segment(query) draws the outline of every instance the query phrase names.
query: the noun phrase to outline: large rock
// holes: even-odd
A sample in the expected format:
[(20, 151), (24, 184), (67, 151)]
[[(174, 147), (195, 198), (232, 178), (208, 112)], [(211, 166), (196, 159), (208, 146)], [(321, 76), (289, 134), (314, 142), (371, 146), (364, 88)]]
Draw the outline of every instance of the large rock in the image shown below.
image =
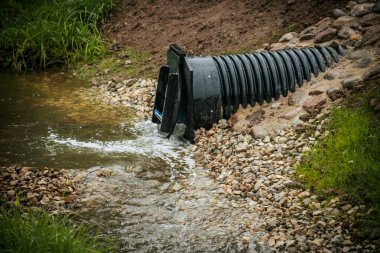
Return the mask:
[(267, 131), (263, 128), (259, 126), (255, 126), (251, 128), (251, 135), (257, 139), (261, 139), (262, 140), (267, 136), (269, 135)]
[(380, 66), (375, 66), (373, 67), (363, 74), (363, 80), (373, 80), (379, 78), (380, 78)]
[(317, 32), (317, 28), (315, 26), (311, 26), (306, 28), (300, 32), (299, 36), (301, 36), (305, 34), (310, 34), (308, 33), (316, 34)]
[(368, 45), (372, 45), (376, 44), (379, 45), (380, 41), (380, 24), (378, 25), (370, 26), (365, 29), (365, 32), (363, 38), (359, 43), (355, 44), (355, 46), (360, 47), (366, 46)]
[(298, 34), (299, 33), (293, 32), (289, 32), (291, 33), (287, 33), (282, 36), (279, 40), (279, 42), (287, 42), (292, 40), (296, 38)]
[(339, 87), (333, 87), (329, 88), (326, 92), (326, 93), (330, 98), (333, 102), (334, 101), (339, 98), (343, 97), (344, 94), (342, 89)]
[(364, 27), (371, 26), (375, 25), (380, 24), (380, 14), (376, 13), (370, 13), (360, 18), (359, 24)]
[(334, 17), (337, 18), (342, 17), (340, 16), (345, 16), (347, 15), (343, 10), (339, 9), (334, 9), (333, 12)]
[(329, 80), (333, 80), (339, 76), (340, 72), (338, 70), (334, 69), (331, 70), (330, 70), (324, 75), (324, 79)]
[(356, 68), (365, 68), (369, 66), (369, 65), (372, 61), (373, 60), (369, 57), (365, 57), (365, 58), (358, 59), (358, 60), (354, 62), (353, 67)]
[(353, 1), (349, 1), (346, 5), (345, 7), (347, 10), (351, 10), (356, 4), (357, 6), (357, 2)]
[(340, 17), (333, 22), (333, 26), (336, 28), (339, 28), (354, 22), (358, 20), (356, 17), (348, 16), (342, 16)]
[(369, 13), (373, 11), (375, 4), (373, 3), (363, 3), (365, 4), (360, 4), (353, 6), (350, 12), (351, 15), (359, 17)]
[(330, 18), (329, 17), (325, 18), (319, 21), (315, 26), (316, 28), (315, 33), (318, 33), (323, 31), (332, 26), (333, 22), (334, 21)]
[(349, 52), (346, 57), (351, 60), (353, 60), (369, 57), (371, 56), (371, 53), (366, 49), (359, 49), (361, 50), (351, 51)]
[(349, 77), (351, 78), (347, 78), (343, 80), (342, 81), (342, 86), (347, 89), (351, 89), (355, 87), (358, 83), (359, 84), (362, 79), (359, 77)]
[(300, 42), (301, 41), (309, 40), (314, 38), (316, 34), (312, 33), (307, 33), (302, 35), (299, 37)]
[(313, 116), (317, 115), (323, 107), (326, 102), (327, 102), (327, 98), (325, 94), (321, 94), (317, 96), (313, 96), (306, 100), (303, 104), (303, 108)]
[(331, 28), (327, 28), (327, 29), (319, 33), (315, 36), (315, 43), (321, 43), (334, 39), (337, 33), (337, 29)]

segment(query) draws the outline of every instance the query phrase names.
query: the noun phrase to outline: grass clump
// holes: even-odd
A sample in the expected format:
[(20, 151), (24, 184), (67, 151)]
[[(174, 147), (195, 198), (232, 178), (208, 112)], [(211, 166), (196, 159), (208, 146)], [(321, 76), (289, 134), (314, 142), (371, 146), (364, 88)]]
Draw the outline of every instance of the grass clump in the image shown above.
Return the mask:
[(377, 88), (371, 90), (363, 94), (358, 94), (349, 99), (347, 104), (333, 110), (329, 121), (326, 126), (330, 133), (327, 137), (320, 141), (318, 145), (310, 152), (303, 155), (303, 160), (297, 170), (298, 174), (304, 175), (304, 181), (311, 189), (320, 194), (327, 196), (331, 196), (342, 195), (356, 203), (365, 204), (371, 208), (370, 215), (366, 217), (365, 225), (365, 229), (376, 230), (376, 237), (380, 235), (380, 206), (379, 202), (380, 196), (380, 123), (368, 106), (369, 100), (375, 97), (380, 97), (380, 87), (377, 83)]
[(96, 1), (88, 0), (57, 0), (53, 1), (39, 0), (34, 1), (22, 0), (7, 0), (0, 3), (0, 62), (2, 67), (9, 68), (17, 71), (27, 69), (38, 69), (45, 68), (51, 65), (63, 65), (70, 62), (93, 60), (98, 56), (106, 53), (106, 44), (101, 38), (98, 25), (104, 22), (106, 16), (112, 7), (112, 0), (100, 0)]
[(103, 238), (91, 232), (87, 229), (81, 226), (76, 225), (68, 218), (54, 216), (42, 211), (33, 211), (26, 213), (18, 209), (14, 209), (6, 211), (3, 208), (0, 212), (0, 252), (54, 252), (61, 253), (71, 252), (86, 253), (109, 252), (114, 252), (115, 250), (110, 239)]

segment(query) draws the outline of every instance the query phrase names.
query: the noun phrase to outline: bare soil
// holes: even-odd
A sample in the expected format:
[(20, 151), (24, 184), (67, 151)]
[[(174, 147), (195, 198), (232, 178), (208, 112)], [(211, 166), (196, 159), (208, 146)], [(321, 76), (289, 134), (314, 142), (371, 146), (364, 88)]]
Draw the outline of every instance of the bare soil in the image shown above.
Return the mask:
[(167, 47), (174, 42), (190, 54), (202, 55), (252, 51), (263, 46), (264, 43), (270, 43), (278, 40), (282, 34), (292, 31), (299, 31), (327, 16), (331, 16), (333, 8), (344, 8), (347, 2), (346, 0), (339, 1), (333, 0), (294, 0), (292, 4), (288, 4), (288, 0), (181, 0), (120, 0), (116, 2), (116, 7), (109, 20), (103, 27), (103, 33), (105, 37), (111, 44), (113, 49), (117, 49), (125, 47), (132, 47), (150, 54), (157, 64), (165, 63)]

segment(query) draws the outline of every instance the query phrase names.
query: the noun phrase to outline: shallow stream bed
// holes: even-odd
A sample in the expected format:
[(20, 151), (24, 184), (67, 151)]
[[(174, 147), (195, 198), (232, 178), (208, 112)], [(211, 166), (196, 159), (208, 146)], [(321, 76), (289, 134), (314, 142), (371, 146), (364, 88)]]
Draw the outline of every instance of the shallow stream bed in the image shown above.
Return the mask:
[(249, 245), (253, 234), (246, 232), (257, 217), (253, 211), (247, 209), (247, 205), (236, 200), (227, 200), (219, 191), (218, 185), (208, 177), (207, 171), (201, 168), (197, 168), (188, 151), (188, 143), (176, 138), (168, 140), (159, 137), (155, 125), (149, 122), (140, 122), (131, 111), (123, 107), (114, 107), (98, 102), (96, 91), (65, 73), (39, 73), (16, 75), (2, 73), (0, 81), (0, 160), (2, 166), (18, 163), (26, 166), (60, 168), (72, 169), (82, 179), (84, 185), (82, 194), (75, 206), (75, 211), (84, 222), (100, 225), (105, 233), (114, 235), (120, 239), (122, 252), (242, 252), (255, 249), (255, 245)]

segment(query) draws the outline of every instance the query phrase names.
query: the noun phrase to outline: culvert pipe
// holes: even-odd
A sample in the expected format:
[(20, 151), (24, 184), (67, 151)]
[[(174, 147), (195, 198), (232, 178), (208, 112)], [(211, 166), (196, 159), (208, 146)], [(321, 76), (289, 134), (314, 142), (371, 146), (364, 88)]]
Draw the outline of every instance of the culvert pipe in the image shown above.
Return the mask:
[(160, 68), (153, 112), (152, 121), (158, 124), (159, 131), (167, 138), (172, 134), (177, 124), (186, 124), (184, 137), (190, 141), (194, 142), (194, 130), (202, 127), (209, 128), (221, 119), (227, 119), (238, 110), (241, 105), (244, 109), (249, 106), (261, 105), (265, 102), (269, 103), (274, 100), (278, 100), (281, 95), (285, 97), (290, 92), (295, 92), (297, 84), (300, 88), (306, 81), (310, 81), (311, 75), (318, 76), (319, 72), (323, 72), (335, 62), (338, 63), (340, 56), (345, 54), (343, 48), (339, 46), (335, 46), (269, 51), (233, 55), (188, 57), (184, 51), (174, 44), (169, 47), (167, 54), (167, 64)]

